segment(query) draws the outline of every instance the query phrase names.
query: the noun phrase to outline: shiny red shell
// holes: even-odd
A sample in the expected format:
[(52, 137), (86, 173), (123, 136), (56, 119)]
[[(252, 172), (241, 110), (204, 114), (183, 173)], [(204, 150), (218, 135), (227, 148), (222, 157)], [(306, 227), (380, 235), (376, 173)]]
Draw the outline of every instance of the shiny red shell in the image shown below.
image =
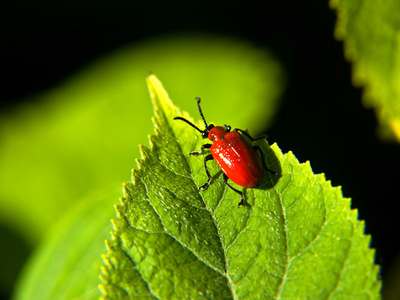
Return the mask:
[(211, 129), (207, 137), (214, 142), (210, 149), (212, 156), (222, 170), (228, 177), (231, 180), (242, 187), (251, 188), (255, 187), (261, 183), (264, 174), (264, 170), (261, 159), (252, 146), (236, 131), (227, 132), (222, 126), (216, 126)]

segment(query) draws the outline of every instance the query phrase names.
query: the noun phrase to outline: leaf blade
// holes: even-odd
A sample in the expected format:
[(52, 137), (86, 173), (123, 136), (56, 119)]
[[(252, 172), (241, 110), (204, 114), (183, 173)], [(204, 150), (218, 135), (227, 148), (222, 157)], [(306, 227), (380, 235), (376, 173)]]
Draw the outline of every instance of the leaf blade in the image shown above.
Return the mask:
[[(342, 197), (341, 188), (333, 188), (323, 175), (314, 175), (309, 163), (300, 164), (292, 153), (283, 154), (276, 144), (268, 148), (264, 142), (260, 142), (267, 161), (267, 168), (280, 169), (281, 177), (268, 174), (259, 188), (245, 190), (248, 205), (237, 209), (238, 195), (223, 185), (218, 168), (214, 165), (209, 165), (213, 178), (210, 188), (199, 193), (197, 189), (205, 180), (202, 160), (197, 157), (187, 157), (187, 153), (200, 147), (200, 139), (189, 134), (178, 123), (173, 121), (173, 117), (182, 114), (173, 106), (158, 80), (153, 75), (148, 78), (154, 105), (160, 105), (155, 110), (156, 135), (151, 137), (151, 149), (142, 146), (143, 159), (139, 160), (139, 170), (134, 171), (134, 185), (125, 185), (131, 189), (142, 185), (146, 192), (139, 198), (130, 198), (131, 192), (125, 191), (126, 201), (117, 209), (120, 220), (135, 218), (136, 201), (148, 201), (147, 209), (152, 210), (151, 215), (158, 232), (147, 230), (132, 223), (125, 225), (146, 234), (160, 234), (164, 237), (156, 239), (166, 247), (158, 249), (161, 245), (144, 246), (131, 257), (134, 262), (142, 262), (144, 258), (136, 253), (153, 252), (154, 256), (149, 255), (146, 259), (157, 260), (157, 264), (142, 266), (143, 272), (151, 270), (160, 272), (162, 280), (151, 284), (151, 293), (161, 299), (188, 297), (213, 297), (217, 295), (223, 298), (299, 298), (341, 297), (345, 295), (379, 297), (380, 283), (377, 279), (378, 267), (373, 265), (374, 251), (368, 248), (369, 238), (363, 234), (364, 224), (357, 220), (357, 212), (350, 209), (350, 200)], [(128, 254), (132, 243), (140, 244), (141, 237), (125, 235), (117, 225), (113, 234)], [(189, 275), (183, 272), (178, 257), (168, 253), (178, 252), (196, 266), (196, 271)], [(169, 283), (167, 272), (174, 265), (174, 281)], [(364, 273), (362, 282), (356, 285), (351, 282)], [(152, 276), (142, 277), (147, 283), (151, 282), (154, 272)], [(204, 285), (204, 278), (214, 278)], [(172, 246), (174, 251), (168, 252)]]

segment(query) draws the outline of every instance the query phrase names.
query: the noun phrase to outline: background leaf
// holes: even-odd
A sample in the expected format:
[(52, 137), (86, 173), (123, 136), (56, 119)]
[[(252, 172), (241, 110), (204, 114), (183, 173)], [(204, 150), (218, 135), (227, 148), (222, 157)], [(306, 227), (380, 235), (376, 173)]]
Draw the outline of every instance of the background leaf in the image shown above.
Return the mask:
[(389, 129), (400, 142), (400, 53), (399, 49), (400, 37), (400, 2), (395, 0), (379, 1), (359, 1), (331, 0), (329, 5), (337, 11), (338, 18), (335, 30), (336, 38), (344, 41), (345, 57), (353, 63), (353, 82), (356, 86), (364, 88), (363, 99), (366, 107), (374, 107), (383, 130), (380, 131), (388, 137)]
[[(353, 298), (379, 298), (380, 283), (377, 279), (378, 267), (373, 265), (374, 250), (369, 249), (370, 238), (364, 235), (364, 223), (357, 220), (357, 212), (350, 209), (350, 200), (342, 197), (340, 188), (333, 188), (323, 175), (314, 175), (308, 163), (300, 164), (292, 153), (282, 154), (275, 143), (270, 149), (265, 142), (260, 142), (267, 159), (268, 167), (281, 173), (281, 178), (267, 174), (263, 183), (259, 188), (246, 190), (248, 205), (237, 209), (238, 195), (223, 185), (220, 176), (214, 176), (212, 185), (204, 192), (198, 192), (197, 187), (207, 179), (202, 169), (202, 160), (197, 157), (188, 157), (188, 152), (199, 148), (203, 141), (184, 123), (173, 121), (174, 116), (187, 116), (174, 108), (158, 80), (153, 75), (148, 78), (149, 87), (155, 111), (156, 135), (150, 138), (151, 148), (142, 147), (142, 159), (138, 160), (139, 169), (134, 171), (132, 184), (125, 184), (125, 198), (117, 209), (118, 218), (114, 220), (113, 240), (108, 241), (108, 252), (103, 269), (101, 289), (107, 299), (115, 299), (121, 296), (137, 297), (146, 295), (161, 299), (213, 297), (226, 298)], [(221, 175), (215, 164), (210, 173)]]
[(113, 206), (120, 193), (114, 192), (109, 192), (110, 188), (92, 194), (70, 209), (57, 224), (53, 226), (26, 266), (23, 275), (20, 279), (14, 295), (14, 299), (38, 300), (49, 299), (98, 299), (100, 295), (97, 286), (99, 282), (98, 273), (102, 263), (101, 254), (104, 250), (104, 240), (109, 237), (111, 226), (110, 220), (115, 214)]

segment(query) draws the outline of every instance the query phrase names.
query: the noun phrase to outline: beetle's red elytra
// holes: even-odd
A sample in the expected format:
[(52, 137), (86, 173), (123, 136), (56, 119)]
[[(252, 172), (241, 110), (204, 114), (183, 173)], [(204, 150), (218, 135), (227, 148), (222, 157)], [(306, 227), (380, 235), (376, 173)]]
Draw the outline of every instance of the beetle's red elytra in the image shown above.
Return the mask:
[[(253, 188), (259, 185), (263, 179), (264, 171), (261, 160), (252, 146), (244, 140), (242, 136), (236, 131), (226, 133), (224, 130), (224, 134), (214, 139), (209, 139), (214, 142), (210, 149), (211, 154), (224, 173), (227, 174), (228, 178), (240, 186), (248, 188)], [(210, 132), (209, 137), (214, 129), (224, 129), (221, 127), (214, 127)]]
[[(243, 205), (245, 200), (243, 192), (233, 187), (227, 182), (228, 178), (240, 186), (247, 188), (252, 188), (256, 187), (262, 182), (264, 175), (264, 169), (275, 175), (278, 173), (266, 168), (263, 154), (258, 146), (252, 146), (243, 138), (241, 134), (245, 134), (251, 141), (265, 139), (265, 136), (255, 139), (246, 132), (237, 128), (231, 131), (231, 126), (215, 126), (212, 124), (207, 125), (200, 104), (201, 99), (197, 97), (197, 104), (200, 115), (205, 125), (205, 129), (201, 130), (195, 125), (186, 119), (179, 117), (175, 117), (174, 120), (182, 120), (201, 133), (204, 139), (208, 138), (214, 144), (205, 144), (201, 146), (201, 150), (197, 152), (192, 152), (188, 155), (199, 155), (205, 153), (207, 148), (212, 153), (205, 157), (204, 162), (205, 171), (208, 177), (207, 182), (200, 187), (199, 190), (204, 190), (211, 184), (211, 177), (207, 165), (207, 161), (211, 160), (215, 160), (223, 172), (223, 180), (226, 185), (241, 196), (241, 200), (238, 205), (239, 207)], [(259, 151), (259, 156), (256, 151)]]

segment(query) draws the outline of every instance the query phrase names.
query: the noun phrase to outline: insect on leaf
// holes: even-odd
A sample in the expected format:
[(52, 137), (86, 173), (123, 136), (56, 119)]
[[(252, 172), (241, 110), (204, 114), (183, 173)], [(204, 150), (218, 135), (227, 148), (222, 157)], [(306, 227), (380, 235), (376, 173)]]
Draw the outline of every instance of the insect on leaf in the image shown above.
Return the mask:
[(103, 282), (100, 286), (104, 299), (130, 298), (181, 299), (213, 298), (218, 299), (322, 299), (326, 298), (373, 299), (379, 298), (381, 284), (377, 277), (379, 268), (374, 263), (374, 251), (369, 248), (370, 238), (364, 234), (364, 223), (357, 220), (357, 210), (350, 210), (350, 199), (343, 197), (340, 187), (332, 187), (322, 174), (314, 175), (309, 163), (300, 164), (292, 153), (283, 154), (275, 143), (270, 148), (264, 140), (258, 143), (265, 154), (267, 167), (281, 172), (278, 178), (267, 172), (263, 182), (258, 188), (244, 190), (248, 204), (238, 208), (238, 195), (223, 184), (221, 173), (215, 162), (210, 162), (210, 172), (213, 176), (210, 187), (205, 191), (197, 191), (207, 178), (204, 172), (203, 158), (188, 156), (189, 152), (198, 150), (204, 142), (196, 131), (182, 122), (174, 122), (173, 117), (182, 116), (192, 121), (190, 117), (173, 106), (161, 84), (153, 74), (147, 79), (154, 108), (155, 135), (150, 136), (150, 148), (141, 145), (141, 158), (138, 162), (138, 169), (133, 171), (133, 182), (125, 184), (124, 197), (117, 209), (117, 218), (113, 220), (112, 239), (108, 240), (101, 277)]

